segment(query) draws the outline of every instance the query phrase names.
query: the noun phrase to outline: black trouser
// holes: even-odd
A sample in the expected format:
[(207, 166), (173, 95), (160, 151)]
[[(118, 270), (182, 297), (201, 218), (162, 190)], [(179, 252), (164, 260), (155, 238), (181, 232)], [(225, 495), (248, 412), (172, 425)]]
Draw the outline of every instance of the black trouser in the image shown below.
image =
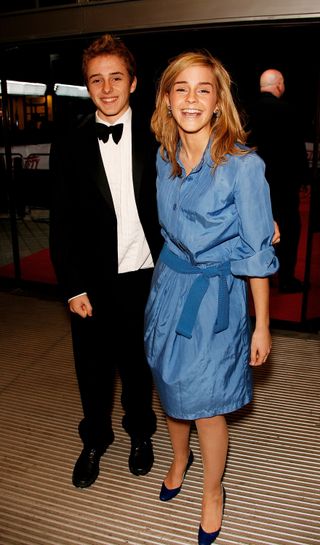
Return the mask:
[(273, 205), (274, 216), (276, 217), (280, 229), (281, 241), (276, 247), (276, 252), (280, 263), (279, 274), (279, 282), (284, 284), (294, 277), (295, 268), (297, 259), (301, 228), (301, 221), (299, 207), (299, 195), (297, 192), (293, 192), (284, 197)]
[(132, 438), (144, 439), (151, 437), (156, 428), (156, 417), (152, 408), (152, 379), (150, 370), (145, 357), (143, 335), (144, 311), (151, 281), (152, 269), (144, 269), (129, 273), (119, 274), (112, 284), (105, 285), (104, 289), (107, 293), (88, 294), (93, 308), (93, 317), (83, 319), (72, 313), (71, 320), (75, 364), (82, 404), (84, 417), (79, 426), (79, 432), (85, 446), (103, 451), (114, 439), (111, 417), (113, 404), (115, 376), (117, 369), (121, 378), (122, 390), (121, 400), (124, 411), (123, 427)]

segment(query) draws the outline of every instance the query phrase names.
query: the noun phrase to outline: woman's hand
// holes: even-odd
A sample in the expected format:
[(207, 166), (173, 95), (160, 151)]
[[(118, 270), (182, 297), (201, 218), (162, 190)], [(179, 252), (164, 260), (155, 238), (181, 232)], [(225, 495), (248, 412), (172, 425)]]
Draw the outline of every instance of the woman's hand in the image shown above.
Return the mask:
[(254, 303), (256, 320), (255, 327), (252, 337), (251, 343), (250, 366), (257, 366), (263, 364), (268, 358), (271, 348), (272, 342), (269, 327), (269, 278), (256, 278), (252, 277), (249, 280)]
[(253, 333), (252, 338), (251, 345), (250, 366), (257, 366), (261, 365), (266, 362), (271, 350), (272, 344), (271, 335), (268, 327), (261, 328), (256, 328)]

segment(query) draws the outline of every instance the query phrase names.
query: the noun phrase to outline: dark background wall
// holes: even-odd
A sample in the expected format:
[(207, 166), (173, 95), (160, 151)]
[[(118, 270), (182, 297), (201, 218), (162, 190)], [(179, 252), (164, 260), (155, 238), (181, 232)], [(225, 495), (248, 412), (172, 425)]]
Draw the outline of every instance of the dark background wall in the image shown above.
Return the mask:
[[(206, 48), (223, 62), (234, 80), (234, 93), (239, 106), (245, 110), (258, 93), (259, 74), (265, 69), (271, 67), (277, 68), (283, 72), (287, 83), (287, 98), (297, 103), (307, 140), (312, 139), (314, 129), (320, 76), (319, 47), (320, 25), (320, 0), (279, 0), (272, 2), (260, 0), (196, 0), (105, 0), (3, 0), (0, 4), (0, 78), (30, 81), (42, 81), (50, 85), (56, 82), (82, 84), (81, 67), (81, 52), (95, 38), (105, 32), (111, 32), (121, 36), (136, 56), (139, 73), (139, 84), (134, 98), (146, 110), (152, 110), (157, 79), (169, 58), (184, 50), (192, 48)], [(86, 110), (90, 107), (88, 102), (74, 101), (68, 107), (69, 116), (73, 116), (73, 110)]]
[[(306, 139), (310, 141), (313, 135), (320, 68), (319, 64), (319, 38), (320, 22), (305, 22), (281, 24), (266, 22), (258, 24), (225, 25), (208, 28), (194, 28), (129, 32), (118, 32), (137, 58), (139, 84), (135, 98), (145, 110), (152, 111), (157, 79), (170, 58), (184, 50), (196, 48), (205, 48), (222, 61), (231, 74), (234, 84), (233, 88), (235, 97), (240, 107), (246, 110), (247, 106), (259, 93), (259, 74), (266, 68), (274, 67), (283, 72), (287, 85), (287, 97), (298, 105), (299, 111), (305, 130)], [(15, 45), (3, 45), (1, 68), (7, 79), (14, 79), (45, 82), (49, 84), (56, 82), (83, 84), (81, 69), (81, 51), (99, 34), (57, 39), (35, 40)], [(72, 107), (85, 111), (91, 108), (88, 103), (77, 101)], [(73, 115), (71, 105), (69, 114)]]

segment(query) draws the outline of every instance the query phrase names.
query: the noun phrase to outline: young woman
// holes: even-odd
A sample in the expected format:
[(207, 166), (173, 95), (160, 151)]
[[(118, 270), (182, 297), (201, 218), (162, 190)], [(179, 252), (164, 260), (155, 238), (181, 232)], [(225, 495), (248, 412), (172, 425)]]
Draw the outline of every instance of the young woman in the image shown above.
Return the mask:
[[(252, 368), (265, 362), (271, 350), (271, 338), (269, 330), (269, 290), (268, 277), (277, 271), (278, 263), (272, 244), (274, 229), (268, 186), (264, 176), (264, 162), (245, 145), (246, 136), (232, 98), (230, 76), (220, 62), (207, 52), (186, 52), (173, 59), (160, 79), (151, 126), (160, 145), (157, 160), (157, 191), (159, 219), (165, 243), (154, 272), (151, 290), (146, 310), (145, 343), (148, 360), (167, 420), (174, 455), (172, 463), (161, 488), (160, 500), (169, 501), (180, 492), (183, 480), (193, 460), (189, 444), (191, 422), (195, 421), (199, 439), (204, 471), (204, 480), (201, 521), (198, 534), (199, 545), (210, 545), (220, 533), (225, 497), (222, 481), (228, 448), (228, 431), (224, 415), (242, 407), (252, 400)], [(253, 294), (256, 319), (253, 335), (248, 310), (247, 277)]]

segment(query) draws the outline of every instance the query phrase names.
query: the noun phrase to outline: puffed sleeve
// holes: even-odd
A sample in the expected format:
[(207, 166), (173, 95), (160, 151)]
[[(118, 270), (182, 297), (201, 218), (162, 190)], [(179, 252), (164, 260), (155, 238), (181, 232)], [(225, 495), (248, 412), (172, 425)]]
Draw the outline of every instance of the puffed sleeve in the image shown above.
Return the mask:
[(272, 240), (274, 229), (269, 186), (265, 178), (265, 165), (261, 158), (255, 153), (251, 153), (245, 156), (239, 157), (239, 167), (237, 171), (234, 196), (235, 204), (239, 219), (239, 239), (232, 252), (231, 259), (231, 271), (234, 275), (256, 277), (266, 277), (275, 273), (279, 267), (279, 263), (272, 245)]

